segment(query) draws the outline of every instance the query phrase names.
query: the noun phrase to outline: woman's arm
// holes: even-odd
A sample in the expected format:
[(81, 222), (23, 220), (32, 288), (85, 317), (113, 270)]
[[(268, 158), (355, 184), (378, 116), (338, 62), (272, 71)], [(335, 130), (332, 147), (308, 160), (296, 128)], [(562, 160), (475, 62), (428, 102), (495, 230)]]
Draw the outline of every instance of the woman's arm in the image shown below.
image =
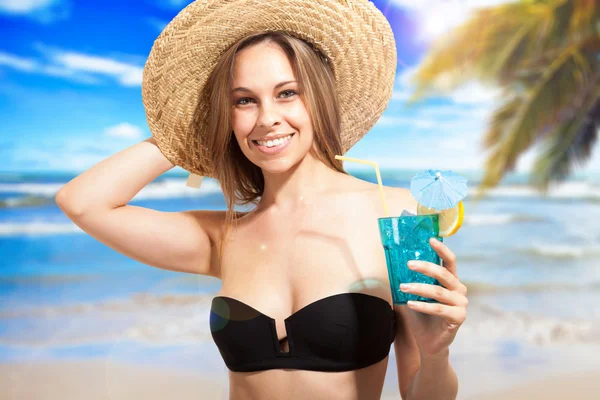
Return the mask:
[(420, 368), (409, 385), (408, 389), (407, 400), (418, 400), (422, 399), (433, 400), (455, 400), (458, 392), (458, 380), (454, 371), (449, 362), (449, 350), (445, 354), (435, 358), (429, 358), (421, 357)]
[(408, 327), (405, 323), (405, 306), (394, 306), (397, 324), (396, 335), (394, 346), (396, 357), (398, 380), (400, 395), (403, 400), (414, 400), (425, 399), (429, 400), (456, 399), (458, 390), (458, 382), (457, 377), (449, 362), (449, 350), (438, 357), (431, 358), (420, 354), (417, 344)]
[(154, 139), (151, 137), (117, 153), (95, 165), (70, 181), (57, 192), (56, 199), (58, 203), (68, 208), (71, 214), (78, 215), (92, 209), (96, 211), (100, 208), (113, 209), (127, 204), (135, 195), (156, 178), (174, 167), (159, 150)]
[[(432, 357), (421, 351), (411, 326), (415, 327), (414, 321), (424, 318), (438, 318), (429, 315), (417, 313), (406, 305), (395, 305), (394, 309), (396, 316), (396, 335), (394, 344), (396, 359), (399, 389), (402, 399), (407, 400), (415, 400), (424, 399), (428, 400), (449, 399), (456, 400), (458, 388), (458, 380), (448, 360), (449, 352), (448, 348)], [(416, 213), (417, 203), (408, 190), (394, 188), (388, 190), (386, 197), (391, 200), (391, 215), (400, 215), (402, 209)], [(449, 257), (449, 252), (444, 252), (440, 255), (444, 260), (444, 265), (449, 265), (455, 273), (455, 262), (446, 261)], [(423, 336), (423, 331), (431, 333), (436, 324), (422, 327), (419, 333)], [(438, 323), (448, 324), (440, 317)], [(421, 293), (422, 296), (431, 297), (428, 293)], [(436, 340), (440, 338), (432, 337), (427, 339)], [(438, 252), (438, 246), (435, 246), (436, 252)], [(408, 317), (412, 317), (410, 322)]]
[(148, 265), (162, 269), (220, 277), (220, 268), (216, 257), (220, 235), (225, 213), (221, 211), (200, 210), (196, 211), (165, 212), (127, 204), (140, 190), (173, 166), (159, 150), (156, 145), (154, 139), (150, 138), (132, 146), (100, 162), (78, 176), (61, 188), (56, 196), (56, 202), (60, 209), (77, 225), (84, 231), (97, 240), (128, 257)]

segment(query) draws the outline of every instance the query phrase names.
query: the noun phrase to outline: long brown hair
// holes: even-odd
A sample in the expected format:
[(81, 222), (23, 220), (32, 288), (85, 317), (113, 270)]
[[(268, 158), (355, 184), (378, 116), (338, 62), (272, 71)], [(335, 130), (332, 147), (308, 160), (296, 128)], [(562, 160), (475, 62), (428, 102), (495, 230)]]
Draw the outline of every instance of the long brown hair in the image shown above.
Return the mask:
[(220, 261), (231, 224), (242, 214), (234, 211), (235, 205), (257, 204), (264, 191), (264, 177), (260, 168), (247, 159), (240, 148), (232, 130), (232, 107), (231, 90), (233, 79), (233, 66), (237, 54), (243, 49), (256, 44), (274, 42), (284, 51), (291, 65), (301, 90), (299, 94), (307, 109), (313, 127), (314, 135), (312, 153), (315, 157), (334, 170), (345, 173), (342, 162), (335, 159), (335, 154), (342, 154), (341, 138), (341, 118), (334, 74), (326, 57), (308, 42), (283, 32), (275, 31), (258, 33), (247, 36), (235, 43), (221, 56), (207, 82), (205, 90), (210, 103), (207, 132), (207, 145), (214, 168), (213, 175), (220, 183), (227, 205), (225, 227), (219, 252)]

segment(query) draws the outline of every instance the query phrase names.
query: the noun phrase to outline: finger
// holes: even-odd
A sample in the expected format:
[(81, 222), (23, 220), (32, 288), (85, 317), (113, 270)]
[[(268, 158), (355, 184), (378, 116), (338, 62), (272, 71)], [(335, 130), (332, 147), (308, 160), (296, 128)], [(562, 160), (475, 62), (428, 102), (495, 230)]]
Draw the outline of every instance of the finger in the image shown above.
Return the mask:
[(408, 284), (400, 284), (400, 290), (406, 293), (409, 293), (436, 300), (441, 303), (452, 306), (466, 307), (468, 303), (467, 298), (458, 292), (451, 291), (444, 287), (436, 285), (417, 283), (412, 283)]
[(418, 301), (408, 301), (407, 306), (411, 309), (423, 313), (440, 317), (442, 318), (451, 324), (461, 325), (466, 319), (466, 309), (462, 307), (452, 306), (436, 303), (430, 303)]
[(444, 267), (430, 262), (418, 260), (410, 260), (407, 265), (409, 269), (422, 273), (439, 281), (441, 285), (450, 290), (457, 291), (462, 294), (466, 294), (464, 290), (464, 286), (455, 275), (454, 275)]
[(456, 257), (454, 253), (448, 248), (448, 246), (432, 237), (429, 243), (443, 261), (443, 266), (455, 276), (458, 277), (457, 272)]

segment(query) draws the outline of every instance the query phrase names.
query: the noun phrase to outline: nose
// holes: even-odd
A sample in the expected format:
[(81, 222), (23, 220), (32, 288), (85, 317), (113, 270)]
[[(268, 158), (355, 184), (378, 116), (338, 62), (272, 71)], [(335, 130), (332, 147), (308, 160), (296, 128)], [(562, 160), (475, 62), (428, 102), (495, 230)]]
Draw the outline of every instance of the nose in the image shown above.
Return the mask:
[(259, 127), (269, 128), (274, 125), (277, 125), (281, 123), (281, 116), (277, 109), (277, 105), (276, 105), (271, 102), (264, 102), (260, 108), (257, 123)]

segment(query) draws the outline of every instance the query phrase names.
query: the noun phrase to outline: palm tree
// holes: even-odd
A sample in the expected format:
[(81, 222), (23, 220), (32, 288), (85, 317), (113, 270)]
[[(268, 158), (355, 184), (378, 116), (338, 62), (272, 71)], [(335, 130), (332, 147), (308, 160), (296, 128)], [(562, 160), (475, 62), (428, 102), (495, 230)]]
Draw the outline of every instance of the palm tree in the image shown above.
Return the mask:
[(589, 159), (600, 128), (600, 2), (596, 0), (523, 0), (516, 2), (479, 10), (473, 17), (436, 43), (417, 69), (415, 76), (416, 89), (411, 103), (439, 88), (440, 82), (444, 82), (447, 88), (452, 89), (472, 79), (497, 85), (502, 89), (502, 105), (494, 111), (483, 141), (483, 148), (489, 152), (480, 188), (482, 192), (498, 185), (506, 173), (512, 171), (519, 156), (534, 144), (539, 144), (542, 150), (531, 172), (530, 183), (545, 193), (550, 183), (564, 181), (570, 174), (573, 166)]

